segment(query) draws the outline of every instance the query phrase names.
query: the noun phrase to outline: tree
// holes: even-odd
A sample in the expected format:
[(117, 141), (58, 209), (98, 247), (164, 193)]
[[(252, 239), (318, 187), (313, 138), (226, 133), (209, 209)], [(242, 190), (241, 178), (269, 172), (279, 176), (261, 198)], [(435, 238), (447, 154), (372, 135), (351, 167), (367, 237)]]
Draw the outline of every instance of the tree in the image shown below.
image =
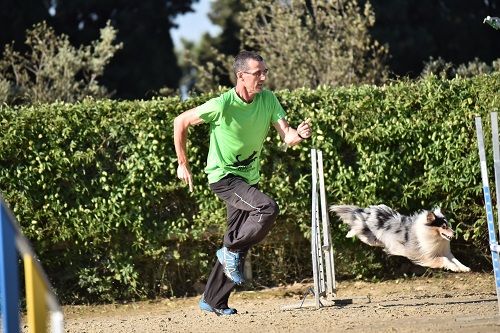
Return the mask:
[(425, 64), (420, 76), (425, 77), (431, 75), (436, 75), (442, 78), (451, 79), (455, 77), (472, 77), (484, 74), (490, 74), (494, 72), (500, 72), (500, 58), (492, 62), (491, 66), (477, 58), (467, 63), (464, 63), (457, 66), (450, 62), (445, 61), (443, 58), (439, 57), (435, 59), (431, 57)]
[(191, 11), (192, 3), (199, 0), (155, 0), (141, 1), (123, 0), (119, 1), (111, 0), (57, 0), (54, 16), (51, 21), (57, 32), (66, 33), (74, 44), (87, 43), (97, 37), (100, 28), (109, 20), (118, 31), (117, 41), (123, 43), (123, 48), (106, 69), (102, 82), (110, 89), (115, 90), (117, 98), (133, 99), (149, 97), (155, 94), (161, 88), (166, 86), (173, 89), (177, 89), (181, 75), (169, 30), (174, 26), (173, 20), (176, 15)]
[(362, 12), (356, 0), (332, 1), (325, 0), (305, 1), (279, 1), (271, 2), (256, 0), (248, 3), (246, 11), (240, 15), (243, 27), (241, 37), (244, 47), (259, 51), (269, 64), (271, 74), (268, 83), (273, 88), (284, 88), (293, 89), (301, 87), (314, 88), (322, 84), (335, 86), (362, 83), (382, 83), (388, 76), (384, 61), (388, 50), (369, 35), (369, 28), (375, 24), (375, 16), (369, 2), (365, 4)]
[(100, 30), (100, 39), (87, 46), (73, 47), (65, 35), (57, 36), (52, 28), (44, 22), (38, 24), (31, 30), (27, 31), (26, 44), (28, 50), (25, 54), (15, 50), (13, 45), (8, 44), (5, 49), (3, 57), (0, 61), (0, 102), (11, 104), (18, 103), (52, 102), (57, 101), (74, 102), (87, 96), (100, 97), (108, 96), (107, 90), (97, 80), (102, 76), (104, 69), (115, 53), (122, 45), (113, 44), (116, 36), (116, 30), (108, 24), (105, 28)]
[(498, 32), (482, 22), (487, 15), (498, 16), (500, 8), (500, 0), (471, 1), (467, 0), (371, 0), (377, 20), (371, 31), (373, 35), (379, 42), (390, 44), (391, 58), (388, 63), (392, 72), (398, 75), (408, 75), (414, 78), (421, 73), (424, 63), (432, 57), (434, 59), (441, 58), (446, 62), (450, 62), (456, 65), (473, 61), (477, 58), (483, 62), (490, 63), (500, 56), (500, 46)]
[[(235, 81), (229, 82), (227, 73), (232, 73), (232, 57), (240, 51), (234, 47), (258, 50), (270, 65), (272, 73), (268, 81), (270, 88), (282, 88), (315, 87), (321, 84), (340, 85), (365, 82), (370, 83), (381, 83), (387, 78), (387, 68), (383, 65), (388, 50), (372, 39), (367, 29), (374, 24), (374, 15), (369, 4), (365, 4), (363, 14), (355, 0), (336, 2), (322, 0), (314, 1), (267, 1), (255, 0), (244, 3), (238, 0), (218, 0), (212, 4), (212, 20), (223, 28), (224, 33), (214, 38), (207, 36), (201, 40), (200, 45), (184, 44), (187, 50), (184, 60), (188, 81), (194, 91), (214, 89), (219, 85), (228, 86)], [(222, 41), (229, 36), (232, 43), (228, 48)]]
[[(500, 5), (500, 0), (471, 1), (467, 0), (369, 0), (374, 5), (366, 19), (375, 15), (376, 21), (373, 25), (370, 21), (364, 29), (362, 23), (357, 28), (365, 31), (367, 26), (373, 42), (388, 46), (373, 59), (381, 59), (387, 66), (382, 69), (382, 79), (387, 76), (385, 69), (398, 76), (408, 75), (414, 78), (418, 77), (422, 70), (426, 73), (436, 68), (435, 59), (441, 59), (445, 63), (457, 68), (457, 73), (464, 73), (463, 68), (471, 68), (467, 73), (495, 70), (500, 49), (497, 31), (482, 22), (487, 15), (497, 16)], [(254, 34), (260, 34), (263, 28), (273, 25), (269, 8), (305, 6), (308, 10), (306, 16), (296, 15), (296, 17), (314, 16), (314, 8), (327, 1), (302, 0), (285, 0), (268, 2), (251, 0), (252, 12), (236, 8), (231, 16), (240, 28), (226, 24), (228, 30), (223, 35), (230, 36), (242, 29), (241, 40), (247, 44), (241, 47), (252, 47), (264, 52), (268, 49), (282, 49), (284, 43), (289, 45), (285, 53), (276, 54), (279, 59), (290, 54), (289, 50), (296, 52), (303, 49), (303, 57), (305, 62), (315, 61), (313, 48), (309, 42), (292, 39), (252, 44), (248, 42), (248, 31), (243, 30), (243, 21), (239, 18), (245, 18), (251, 26), (255, 27)], [(195, 87), (204, 89), (227, 83), (223, 78), (222, 72), (230, 70), (230, 64), (220, 62), (224, 59), (229, 62), (234, 54), (219, 48), (214, 40), (206, 39), (199, 45), (194, 45), (189, 50), (193, 55), (192, 62), (200, 64), (196, 71), (189, 71), (191, 75), (195, 72), (198, 78)], [(226, 15), (223, 9), (243, 3), (238, 0), (215, 0), (214, 4), (221, 3), (225, 5), (212, 11), (219, 16)], [(283, 27), (289, 34), (304, 30), (305, 22), (301, 20), (299, 24), (289, 23), (288, 27), (283, 22)], [(330, 0), (329, 5), (335, 4), (340, 8), (353, 1), (339, 0)], [(272, 80), (276, 78), (276, 70), (275, 61), (266, 56), (272, 70)], [(345, 26), (355, 27), (354, 18), (344, 14), (348, 22)], [(368, 0), (359, 0), (360, 8), (364, 8)], [(303, 60), (292, 58), (290, 63), (295, 61), (299, 63)], [(327, 53), (321, 57), (327, 59), (331, 56)], [(487, 65), (477, 67), (479, 61)], [(286, 16), (293, 23), (293, 16)], [(343, 27), (341, 22), (334, 28)], [(198, 57), (203, 57), (203, 61), (197, 61)], [(340, 49), (346, 51), (349, 45)], [(262, 21), (263, 16), (267, 21)]]
[(217, 51), (214, 46), (214, 41), (209, 35), (205, 34), (198, 44), (183, 41), (183, 50), (180, 51), (180, 65), (183, 71), (183, 75), (181, 80), (181, 84), (187, 92), (198, 93), (216, 89), (219, 86), (228, 86), (232, 85), (231, 72), (231, 59), (229, 55)]
[(214, 38), (215, 44), (214, 46), (217, 51), (227, 54), (235, 55), (239, 52), (241, 43), (240, 36), (240, 32), (241, 26), (238, 14), (245, 9), (241, 0), (214, 0), (211, 5), (211, 12), (208, 16), (213, 23), (221, 27), (222, 33)]
[(50, 1), (32, 0), (25, 0), (21, 1), (17, 0), (0, 0), (0, 49), (3, 50), (5, 45), (13, 43), (20, 44), (24, 43), (26, 31), (32, 28), (34, 24), (50, 19), (49, 12), (49, 5)]
[(156, 93), (159, 88), (166, 86), (177, 90), (181, 73), (177, 61), (169, 31), (176, 24), (172, 21), (176, 15), (192, 11), (192, 4), (200, 0), (150, 0), (146, 1), (116, 0), (0, 0), (0, 26), (2, 27), (0, 37), (0, 48), (13, 41), (20, 44), (24, 39), (25, 31), (35, 24), (45, 20), (59, 34), (66, 34), (73, 45), (87, 44), (99, 38), (99, 32), (109, 20), (118, 31), (117, 41), (123, 44), (123, 48), (106, 68), (101, 82), (111, 90), (116, 90), (114, 96), (120, 98), (144, 98)]
[(221, 33), (217, 36), (213, 37), (208, 34), (203, 35), (198, 44), (183, 41), (183, 50), (179, 53), (180, 64), (184, 72), (182, 83), (189, 90), (193, 92), (200, 92), (214, 89), (219, 86), (230, 86), (235, 82), (231, 75), (232, 69), (232, 58), (239, 52), (241, 43), (240, 36), (241, 24), (238, 17), (238, 13), (242, 12), (244, 8), (241, 0), (214, 0), (211, 4), (211, 11), (208, 16), (212, 23), (221, 27)]

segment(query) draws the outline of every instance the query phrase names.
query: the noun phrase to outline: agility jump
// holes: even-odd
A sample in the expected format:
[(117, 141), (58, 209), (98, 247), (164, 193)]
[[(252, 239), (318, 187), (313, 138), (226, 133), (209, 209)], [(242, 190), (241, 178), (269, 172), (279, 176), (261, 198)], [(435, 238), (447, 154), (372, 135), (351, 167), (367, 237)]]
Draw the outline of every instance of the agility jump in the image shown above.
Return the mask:
[[(314, 148), (311, 151), (311, 186), (312, 190), (311, 223), (311, 249), (313, 273), (313, 287), (308, 289), (300, 304), (283, 306), (281, 310), (288, 310), (299, 309), (305, 307), (314, 307), (318, 309), (322, 307), (344, 304), (363, 303), (370, 302), (369, 296), (351, 296), (341, 298), (337, 297), (337, 291), (335, 274), (334, 253), (328, 211), (328, 206), (326, 198), (325, 189), (322, 151)], [(306, 298), (310, 293), (315, 297), (313, 302), (305, 302)]]
[[(61, 308), (42, 267), (36, 257), (29, 242), (21, 232), (19, 225), (7, 207), (0, 194), (0, 286), (2, 325), (2, 331), (6, 333), (20, 333), (19, 298), (18, 252), (24, 262), (28, 331), (32, 333), (48, 332), (48, 326), (51, 333), (63, 333), (63, 316)], [(50, 314), (50, 326), (47, 320)]]
[[(322, 154), (321, 150), (311, 149), (312, 184), (311, 237), (311, 248), (314, 286), (307, 291), (299, 305), (282, 306), (282, 310), (290, 310), (313, 306), (317, 309), (324, 306), (331, 306), (337, 304), (352, 304), (354, 299), (367, 299), (370, 303), (370, 297), (355, 297), (347, 299), (340, 299), (336, 297), (336, 286), (333, 255), (333, 246), (331, 239), (328, 215), (326, 211), (327, 205), (325, 195)], [(500, 246), (496, 238), (495, 225), (488, 180), (482, 125), (480, 117), (476, 117), (476, 126), (485, 204), (488, 226), (490, 244), (498, 304), (498, 308), (500, 313)], [(500, 153), (497, 112), (491, 112), (495, 177), (499, 232), (500, 237)], [(305, 304), (305, 300), (308, 294), (313, 294), (315, 302)]]

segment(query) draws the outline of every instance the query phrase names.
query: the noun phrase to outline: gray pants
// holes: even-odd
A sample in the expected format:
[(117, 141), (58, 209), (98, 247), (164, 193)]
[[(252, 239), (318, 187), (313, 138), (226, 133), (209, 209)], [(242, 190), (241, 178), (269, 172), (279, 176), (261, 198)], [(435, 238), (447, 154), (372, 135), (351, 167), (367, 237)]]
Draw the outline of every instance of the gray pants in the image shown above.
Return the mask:
[[(259, 190), (257, 185), (249, 185), (240, 177), (229, 175), (217, 182), (209, 185), (213, 192), (226, 203), (227, 209), (227, 220), (228, 226), (224, 238), (223, 244), (232, 251), (239, 252), (242, 259), (240, 263), (240, 271), (242, 271), (244, 260), (246, 253), (251, 246), (260, 242), (269, 232), (279, 212), (279, 209), (275, 201)], [(206, 302), (213, 307), (218, 308), (227, 308), (229, 295), (235, 285), (232, 281), (225, 276), (222, 266), (215, 257), (215, 264), (209, 277), (204, 293), (204, 297)]]

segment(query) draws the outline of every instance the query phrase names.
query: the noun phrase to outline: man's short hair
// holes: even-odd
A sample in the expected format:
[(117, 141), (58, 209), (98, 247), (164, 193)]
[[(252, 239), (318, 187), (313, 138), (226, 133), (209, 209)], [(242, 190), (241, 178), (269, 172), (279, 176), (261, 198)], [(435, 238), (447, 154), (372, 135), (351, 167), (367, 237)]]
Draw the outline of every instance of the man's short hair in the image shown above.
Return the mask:
[(253, 51), (242, 50), (237, 56), (236, 55), (233, 65), (233, 70), (235, 74), (236, 75), (238, 71), (243, 71), (248, 70), (248, 68), (247, 61), (250, 59), (255, 60), (261, 62), (265, 60), (257, 53)]

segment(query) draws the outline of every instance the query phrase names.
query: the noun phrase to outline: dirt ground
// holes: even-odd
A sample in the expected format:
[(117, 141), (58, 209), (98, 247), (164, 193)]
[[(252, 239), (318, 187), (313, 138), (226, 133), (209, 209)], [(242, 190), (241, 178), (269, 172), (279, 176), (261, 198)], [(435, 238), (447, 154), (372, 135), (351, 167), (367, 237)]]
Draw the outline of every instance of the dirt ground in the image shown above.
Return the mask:
[[(127, 332), (233, 332), (237, 333), (280, 332), (431, 332), (500, 332), (500, 319), (493, 274), (477, 273), (448, 273), (434, 272), (432, 276), (402, 279), (373, 283), (354, 281), (337, 281), (337, 297), (341, 299), (353, 299), (352, 304), (335, 305), (321, 308), (317, 310), (312, 307), (292, 310), (282, 310), (286, 306), (299, 305), (311, 284), (305, 283), (254, 291), (237, 291), (230, 297), (230, 305), (238, 309), (238, 315), (221, 317), (201, 312), (197, 305), (199, 297), (172, 299), (116, 305), (82, 306), (64, 306), (65, 331), (70, 333)], [(304, 304), (313, 303), (313, 297), (308, 295)]]

